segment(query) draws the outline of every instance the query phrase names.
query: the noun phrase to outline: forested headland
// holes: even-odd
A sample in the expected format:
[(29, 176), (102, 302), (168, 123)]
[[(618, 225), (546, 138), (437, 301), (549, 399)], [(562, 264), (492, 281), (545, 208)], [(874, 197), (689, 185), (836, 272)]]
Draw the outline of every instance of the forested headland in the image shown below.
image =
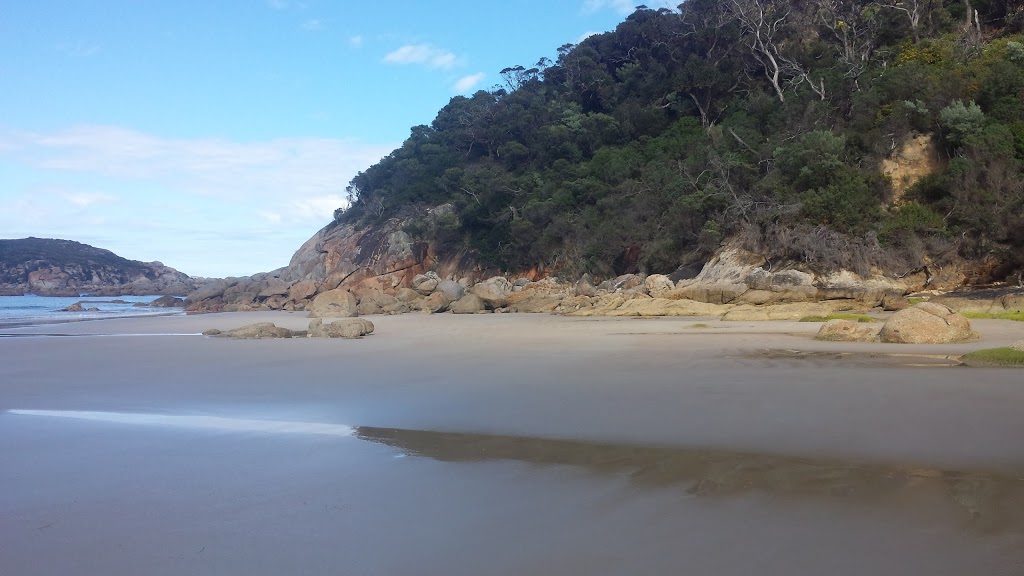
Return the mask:
[(355, 177), (348, 188), (350, 205), (336, 212), (334, 225), (375, 226), (394, 218), (406, 219), (405, 232), (439, 251), (470, 253), (483, 264), (513, 271), (542, 267), (568, 274), (665, 273), (703, 261), (726, 242), (775, 260), (801, 262), (811, 269), (901, 274), (924, 267), (967, 263), (978, 282), (1015, 277), (1024, 265), (1024, 8), (1014, 0), (688, 0), (676, 10), (639, 8), (614, 30), (557, 48), (557, 56), (501, 70), (503, 85), (452, 99), (429, 125), (415, 126), (402, 146)]

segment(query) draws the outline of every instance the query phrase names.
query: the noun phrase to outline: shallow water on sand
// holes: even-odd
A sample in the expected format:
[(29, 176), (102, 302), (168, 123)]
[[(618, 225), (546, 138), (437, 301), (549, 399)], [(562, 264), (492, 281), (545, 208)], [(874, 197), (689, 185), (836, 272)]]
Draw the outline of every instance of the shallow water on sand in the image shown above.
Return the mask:
[[(343, 574), (610, 574), (637, 573), (757, 574), (1020, 574), (1024, 563), (1024, 471), (957, 470), (715, 450), (485, 434), (444, 432), (196, 415), (29, 410), (0, 413), (0, 437), (28, 439), (0, 471), (3, 561), (7, 573), (57, 574), (83, 568), (107, 574), (237, 573), (264, 574), (326, 571)], [(64, 458), (47, 458), (55, 443), (63, 446)]]

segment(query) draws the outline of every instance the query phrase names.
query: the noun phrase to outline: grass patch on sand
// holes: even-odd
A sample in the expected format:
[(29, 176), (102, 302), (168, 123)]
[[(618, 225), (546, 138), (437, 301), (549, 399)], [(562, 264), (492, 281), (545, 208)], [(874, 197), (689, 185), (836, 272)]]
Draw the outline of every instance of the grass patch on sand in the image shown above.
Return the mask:
[(911, 305), (915, 305), (915, 304), (928, 301), (928, 299), (920, 297), (911, 297), (907, 299)]
[(961, 357), (961, 361), (968, 366), (977, 367), (1011, 367), (1024, 368), (1024, 351), (1008, 347), (985, 349), (969, 353)]
[(968, 312), (962, 314), (969, 319), (987, 319), (1008, 320), (1024, 322), (1024, 311), (1014, 311), (1012, 312), (989, 313), (975, 312)]
[(689, 326), (689, 328), (710, 328), (712, 327), (708, 324), (702, 323), (697, 323)]
[(801, 322), (826, 322), (830, 320), (848, 320), (865, 323), (876, 322), (879, 320), (870, 316), (855, 314), (832, 314), (827, 316), (810, 316), (804, 317), (799, 320)]

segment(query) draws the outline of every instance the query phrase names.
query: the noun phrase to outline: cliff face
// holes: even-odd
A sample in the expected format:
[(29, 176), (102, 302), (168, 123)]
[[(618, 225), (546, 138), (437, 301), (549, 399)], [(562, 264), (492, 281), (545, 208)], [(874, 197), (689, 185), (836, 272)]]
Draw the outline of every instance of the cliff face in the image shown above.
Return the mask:
[(188, 276), (159, 262), (146, 263), (123, 258), (107, 250), (68, 240), (31, 238), (0, 241), (0, 294), (15, 295), (30, 293), (49, 296), (76, 296), (82, 293), (101, 295), (151, 295), (162, 294), (181, 295), (197, 290), (199, 283)]
[[(341, 287), (351, 289), (361, 284), (371, 284), (390, 291), (411, 287), (413, 278), (430, 270), (443, 278), (465, 279), (466, 284), (500, 273), (495, 269), (484, 269), (466, 252), (451, 248), (440, 254), (432, 244), (415, 240), (404, 230), (411, 220), (407, 218), (393, 218), (375, 226), (360, 228), (350, 224), (333, 223), (320, 230), (297, 250), (286, 268), (242, 278), (230, 278), (211, 282), (188, 296), (188, 303), (192, 311), (221, 311), (283, 309), (287, 310), (304, 309), (315, 295)], [(446, 205), (430, 209), (425, 217), (430, 218), (449, 209)]]

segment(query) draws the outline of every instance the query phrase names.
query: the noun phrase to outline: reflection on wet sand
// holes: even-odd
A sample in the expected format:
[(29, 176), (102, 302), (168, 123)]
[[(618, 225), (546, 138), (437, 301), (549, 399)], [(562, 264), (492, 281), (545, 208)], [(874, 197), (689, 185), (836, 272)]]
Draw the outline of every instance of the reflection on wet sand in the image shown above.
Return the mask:
[(860, 505), (895, 506), (920, 496), (939, 495), (963, 526), (979, 531), (1024, 533), (1024, 471), (943, 470), (935, 468), (878, 464), (713, 450), (642, 446), (512, 436), (356, 427), (356, 438), (392, 446), (407, 454), (449, 462), (512, 460), (534, 464), (575, 466), (600, 474), (628, 475), (637, 485), (655, 487), (681, 486), (690, 494), (703, 497), (717, 497), (753, 492), (785, 497), (839, 499)]

